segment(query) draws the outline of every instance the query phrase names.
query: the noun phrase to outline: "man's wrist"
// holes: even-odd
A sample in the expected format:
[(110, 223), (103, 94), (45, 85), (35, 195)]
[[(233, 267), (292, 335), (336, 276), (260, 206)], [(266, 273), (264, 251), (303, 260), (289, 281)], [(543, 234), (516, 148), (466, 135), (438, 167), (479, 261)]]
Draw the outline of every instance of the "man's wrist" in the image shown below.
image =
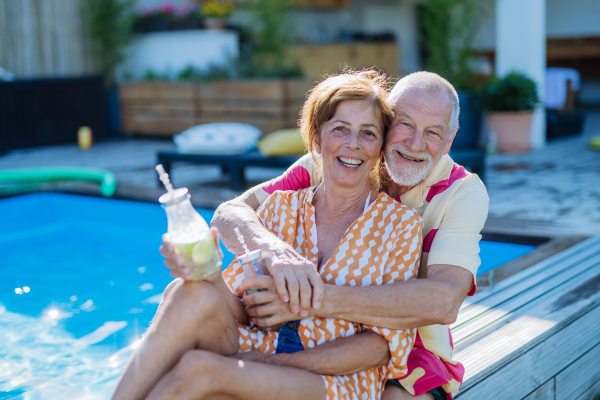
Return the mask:
[(269, 235), (262, 235), (253, 239), (254, 243), (258, 249), (271, 251), (275, 249), (281, 245), (281, 240), (269, 233)]
[(343, 287), (330, 284), (324, 284), (324, 292), (322, 304), (319, 309), (311, 308), (309, 316), (316, 316), (324, 318), (333, 317), (336, 315), (341, 315), (345, 314), (344, 303), (342, 300), (342, 294)]

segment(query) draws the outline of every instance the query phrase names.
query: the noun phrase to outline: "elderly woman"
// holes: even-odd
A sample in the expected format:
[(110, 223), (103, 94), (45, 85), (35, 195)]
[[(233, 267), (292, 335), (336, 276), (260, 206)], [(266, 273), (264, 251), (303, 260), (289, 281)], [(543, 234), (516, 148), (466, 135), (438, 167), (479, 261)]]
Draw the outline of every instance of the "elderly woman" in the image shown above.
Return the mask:
[[(323, 399), (380, 398), (386, 380), (405, 376), (407, 356), (414, 342), (415, 330), (393, 330), (336, 319), (307, 316), (274, 331), (263, 332), (251, 324), (240, 299), (243, 295), (243, 270), (235, 260), (221, 275), (208, 282), (176, 282), (170, 286), (153, 324), (127, 368), (115, 394), (118, 399), (164, 398), (225, 399)], [(324, 179), (319, 186), (297, 191), (277, 191), (258, 209), (258, 215), (265, 227), (295, 248), (297, 252), (315, 265), (324, 282), (337, 285), (365, 286), (386, 284), (416, 278), (420, 258), (422, 221), (416, 211), (373, 189), (371, 179), (377, 179), (383, 144), (393, 114), (385, 101), (387, 95), (382, 77), (371, 71), (356, 73), (347, 73), (326, 79), (312, 90), (303, 108), (301, 132), (308, 148), (318, 155)], [(368, 330), (376, 332), (389, 343), (389, 360), (386, 364), (346, 375), (320, 375), (304, 370), (237, 359), (239, 352), (255, 351), (271, 353), (302, 351)]]

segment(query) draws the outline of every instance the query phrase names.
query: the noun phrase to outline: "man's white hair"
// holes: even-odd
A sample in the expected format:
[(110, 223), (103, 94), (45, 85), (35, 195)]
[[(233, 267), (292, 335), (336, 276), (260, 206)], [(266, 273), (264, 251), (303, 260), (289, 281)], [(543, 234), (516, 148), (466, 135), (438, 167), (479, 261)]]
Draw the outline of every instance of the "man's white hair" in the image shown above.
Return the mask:
[(429, 93), (447, 93), (452, 105), (452, 112), (449, 126), (451, 134), (455, 132), (459, 126), (458, 120), (460, 110), (458, 94), (452, 85), (445, 79), (434, 73), (424, 71), (420, 71), (408, 75), (404, 77), (395, 84), (388, 97), (387, 101), (390, 106), (395, 107), (401, 95), (406, 91), (414, 88), (424, 90)]

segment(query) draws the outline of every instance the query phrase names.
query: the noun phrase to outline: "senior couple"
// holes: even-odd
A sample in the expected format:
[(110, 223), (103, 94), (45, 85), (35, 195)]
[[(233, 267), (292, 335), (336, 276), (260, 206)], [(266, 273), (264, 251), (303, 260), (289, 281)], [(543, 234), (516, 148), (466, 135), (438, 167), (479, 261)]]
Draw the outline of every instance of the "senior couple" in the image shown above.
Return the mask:
[[(250, 190), (242, 196), (220, 206), (212, 222), (227, 248), (238, 255), (243, 252), (232, 229), (239, 226), (250, 248), (259, 248), (270, 254), (269, 274), (245, 279), (240, 264), (235, 260), (223, 273), (203, 282), (189, 282), (189, 271), (165, 237), (161, 251), (173, 276), (179, 277), (167, 287), (155, 319), (132, 358), (115, 392), (114, 399), (451, 399), (458, 393), (464, 372), (462, 365), (452, 359), (452, 340), (448, 324), (453, 322), (465, 297), (475, 292), (480, 233), (487, 216), (488, 195), (480, 179), (452, 161), (448, 154), (458, 127), (459, 99), (452, 85), (434, 73), (418, 72), (401, 79), (388, 94), (384, 77), (372, 71), (342, 73), (324, 80), (310, 91), (301, 115), (300, 132), (310, 152), (278, 178)], [(267, 290), (244, 295), (246, 290), (257, 286)], [(259, 328), (273, 326), (282, 326), (272, 331)]]

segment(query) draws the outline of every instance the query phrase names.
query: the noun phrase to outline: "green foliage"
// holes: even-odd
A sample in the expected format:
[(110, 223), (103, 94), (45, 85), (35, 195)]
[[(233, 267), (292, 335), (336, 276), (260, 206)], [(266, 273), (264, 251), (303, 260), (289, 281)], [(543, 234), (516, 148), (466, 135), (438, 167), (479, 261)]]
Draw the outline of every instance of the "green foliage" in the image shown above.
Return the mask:
[(525, 74), (513, 71), (504, 77), (500, 78), (495, 77), (486, 85), (483, 96), (483, 101), (485, 108), (489, 111), (513, 111), (532, 110), (539, 101), (537, 90), (537, 84)]
[(239, 66), (239, 70), (236, 76), (243, 78), (299, 78), (303, 77), (303, 72), (299, 67), (292, 65), (281, 65), (270, 68), (252, 63), (242, 62)]
[(469, 65), (472, 57), (471, 49), (479, 28), (489, 0), (427, 0), (422, 4), (421, 11), (422, 44), (425, 54), (424, 66), (426, 70), (436, 73), (447, 79), (458, 89), (473, 91), (476, 85), (475, 75)]
[(162, 81), (160, 82), (175, 81), (210, 82), (224, 80), (229, 80), (235, 78), (289, 78), (302, 77), (302, 72), (296, 67), (284, 67), (268, 69), (254, 69), (253, 65), (242, 63), (238, 63), (234, 65), (222, 66), (211, 65), (209, 68), (202, 70), (197, 68), (192, 65), (188, 65), (174, 74), (167, 71), (161, 72), (151, 69), (146, 70), (141, 79), (144, 81)]
[(142, 80), (147, 81), (167, 81), (171, 80), (170, 76), (168, 74), (155, 71), (154, 69), (149, 69), (147, 70), (146, 70), (142, 78)]
[(135, 0), (85, 0), (83, 3), (89, 34), (92, 44), (92, 52), (97, 70), (105, 75), (107, 86), (112, 88), (116, 86), (115, 77), (115, 69), (119, 63), (123, 60), (125, 47), (129, 44), (132, 37), (132, 14)]
[(287, 13), (291, 10), (292, 6), (291, 0), (254, 0), (250, 6), (250, 10), (254, 18), (254, 28), (252, 34), (252, 54), (251, 61), (254, 65), (253, 70), (262, 69), (275, 71), (280, 70), (285, 70), (286, 64), (287, 47), (291, 40), (290, 30), (286, 18)]
[(181, 81), (195, 81), (206, 82), (222, 80), (228, 80), (230, 77), (230, 69), (225, 67), (211, 65), (208, 69), (204, 70), (200, 70), (191, 65), (189, 65), (177, 73), (176, 80)]

